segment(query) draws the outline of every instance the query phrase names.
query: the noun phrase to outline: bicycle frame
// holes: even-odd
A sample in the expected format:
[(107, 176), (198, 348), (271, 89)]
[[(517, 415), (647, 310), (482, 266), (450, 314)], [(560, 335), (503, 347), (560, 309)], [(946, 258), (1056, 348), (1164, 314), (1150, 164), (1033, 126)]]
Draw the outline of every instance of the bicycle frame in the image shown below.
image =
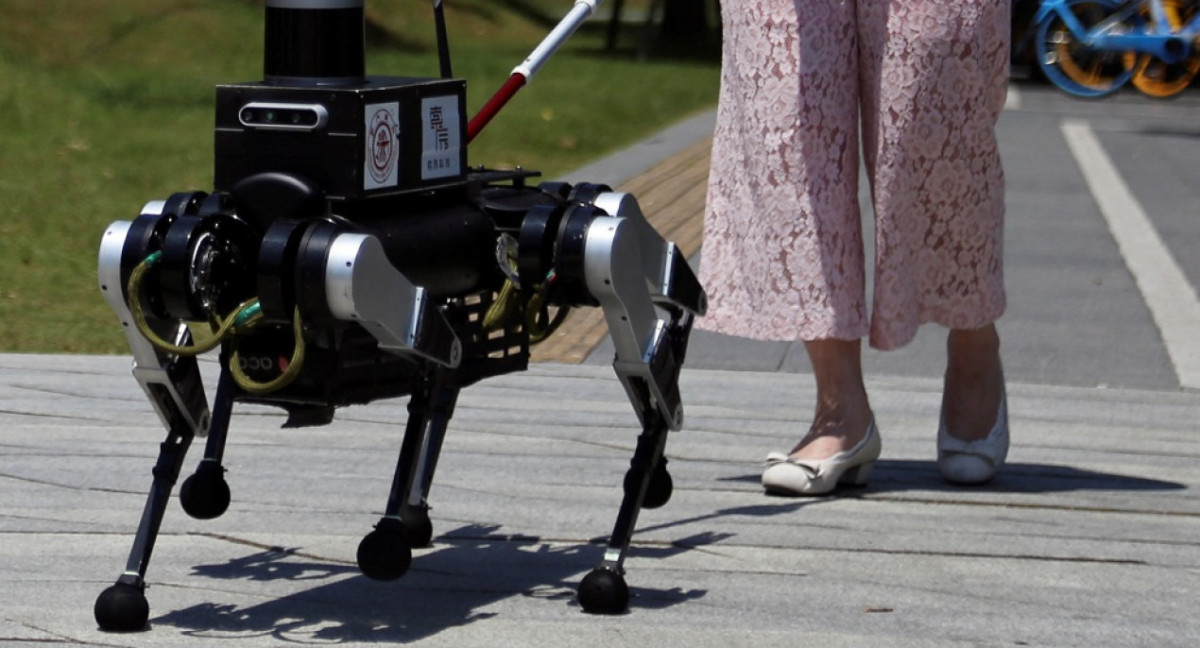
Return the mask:
[[(1193, 44), (1200, 33), (1200, 12), (1177, 31), (1173, 32), (1161, 0), (1135, 0), (1112, 4), (1115, 12), (1091, 29), (1084, 27), (1067, 7), (1069, 0), (1043, 0), (1036, 17), (1036, 22), (1040, 24), (1052, 14), (1058, 15), (1077, 40), (1088, 47), (1099, 51), (1134, 52), (1150, 54), (1169, 64), (1181, 63), (1191, 55)], [(1142, 9), (1148, 6), (1153, 20), (1147, 22), (1139, 15)]]

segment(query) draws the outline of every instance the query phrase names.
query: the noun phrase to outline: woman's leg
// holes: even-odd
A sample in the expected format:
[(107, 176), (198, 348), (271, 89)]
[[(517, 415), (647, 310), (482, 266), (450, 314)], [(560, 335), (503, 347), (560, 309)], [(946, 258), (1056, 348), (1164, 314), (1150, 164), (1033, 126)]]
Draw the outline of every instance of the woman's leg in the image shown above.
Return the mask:
[(827, 458), (840, 451), (850, 448), (862, 440), (873, 418), (864, 384), (861, 363), (861, 341), (827, 339), (806, 342), (805, 346), (816, 378), (817, 400), (813, 422), (809, 432), (790, 454), (793, 459), (817, 460)]
[(994, 323), (977, 329), (951, 329), (947, 344), (947, 367), (945, 375), (942, 408), (943, 421), (950, 435), (966, 442), (986, 438), (996, 422), (1004, 389), (1004, 382), (999, 351), (1000, 341)]
[(876, 264), (870, 341), (875, 348), (888, 349), (908, 344), (921, 324), (935, 321), (950, 329), (941, 425), (938, 435), (938, 466), (944, 477), (954, 483), (975, 484), (989, 481), (1004, 463), (1008, 441), (998, 335), (993, 324), (1006, 308), (1003, 275), (1004, 178), (995, 131), (1007, 88), (1010, 1), (1006, 0), (947, 0), (920, 2), (897, 0), (859, 0), (864, 158), (871, 178), (876, 220)]
[(806, 349), (812, 362), (817, 385), (817, 403), (813, 423), (807, 435), (787, 457), (777, 452), (768, 455), (767, 466), (762, 475), (762, 484), (768, 493), (788, 495), (824, 495), (843, 485), (861, 486), (866, 484), (871, 471), (881, 452), (881, 440), (874, 424), (862, 378), (860, 339), (846, 340), (832, 338), (806, 342)]
[(1006, 301), (1003, 282), (1004, 178), (995, 131), (1007, 88), (1010, 1), (1006, 0), (943, 0), (915, 2), (900, 0), (859, 0), (864, 151), (872, 186), (876, 220), (876, 262), (870, 342), (875, 348), (890, 349), (908, 344), (922, 323), (935, 322), (952, 329), (968, 331), (986, 328), (1003, 313)]
[(857, 181), (859, 173), (858, 83), (851, 71), (857, 68), (853, 4), (844, 0), (749, 0), (727, 4), (722, 11), (725, 48), (704, 228), (704, 250), (699, 276), (709, 294), (708, 314), (697, 321), (698, 328), (763, 340), (856, 339), (867, 335), (863, 240)]

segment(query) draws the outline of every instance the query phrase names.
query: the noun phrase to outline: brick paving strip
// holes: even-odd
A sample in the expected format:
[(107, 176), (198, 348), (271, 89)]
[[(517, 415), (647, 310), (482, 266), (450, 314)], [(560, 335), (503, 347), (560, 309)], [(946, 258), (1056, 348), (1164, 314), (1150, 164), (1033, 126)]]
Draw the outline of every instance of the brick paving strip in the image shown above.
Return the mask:
[[(702, 224), (712, 139), (707, 139), (669, 158), (645, 173), (623, 184), (617, 190), (635, 195), (648, 220), (666, 240), (675, 242), (685, 257), (690, 258), (699, 250), (702, 236)], [(597, 308), (574, 309), (554, 334), (531, 350), (532, 361), (580, 364), (608, 333), (602, 309)]]

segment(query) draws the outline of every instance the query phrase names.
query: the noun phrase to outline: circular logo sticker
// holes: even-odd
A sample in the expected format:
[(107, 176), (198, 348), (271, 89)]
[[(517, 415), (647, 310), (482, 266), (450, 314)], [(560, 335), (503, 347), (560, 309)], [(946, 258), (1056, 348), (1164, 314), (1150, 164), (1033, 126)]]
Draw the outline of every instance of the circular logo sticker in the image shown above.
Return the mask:
[(378, 184), (395, 184), (393, 174), (395, 170), (398, 155), (397, 134), (397, 125), (393, 114), (386, 108), (379, 108), (371, 118), (368, 130), (368, 146), (370, 158), (368, 166), (373, 180)]

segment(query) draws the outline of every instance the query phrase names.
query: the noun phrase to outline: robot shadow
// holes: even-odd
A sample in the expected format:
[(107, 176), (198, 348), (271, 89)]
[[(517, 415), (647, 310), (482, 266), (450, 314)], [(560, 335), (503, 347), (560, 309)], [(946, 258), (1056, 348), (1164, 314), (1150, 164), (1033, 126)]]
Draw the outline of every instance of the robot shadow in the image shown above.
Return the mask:
[[(400, 581), (380, 582), (363, 577), (356, 565), (319, 559), (295, 549), (273, 548), (236, 558), (226, 563), (194, 566), (194, 576), (212, 580), (238, 581), (245, 584), (238, 598), (271, 598), (251, 605), (209, 602), (175, 610), (151, 619), (151, 625), (180, 628), (185, 634), (212, 639), (269, 636), (279, 640), (311, 642), (409, 642), (500, 615), (490, 607), (513, 596), (543, 599), (583, 614), (575, 596), (580, 577), (598, 562), (604, 547), (595, 545), (552, 545), (538, 538), (498, 535), (494, 526), (468, 525), (436, 538), (433, 548), (416, 550), (412, 568)], [(661, 609), (705, 596), (705, 590), (655, 589), (631, 585), (631, 609)], [(721, 538), (691, 538), (664, 546), (638, 547), (637, 557), (652, 560), (680, 553)], [(311, 583), (315, 585), (273, 598), (271, 583)], [(229, 591), (216, 585), (211, 592)]]

